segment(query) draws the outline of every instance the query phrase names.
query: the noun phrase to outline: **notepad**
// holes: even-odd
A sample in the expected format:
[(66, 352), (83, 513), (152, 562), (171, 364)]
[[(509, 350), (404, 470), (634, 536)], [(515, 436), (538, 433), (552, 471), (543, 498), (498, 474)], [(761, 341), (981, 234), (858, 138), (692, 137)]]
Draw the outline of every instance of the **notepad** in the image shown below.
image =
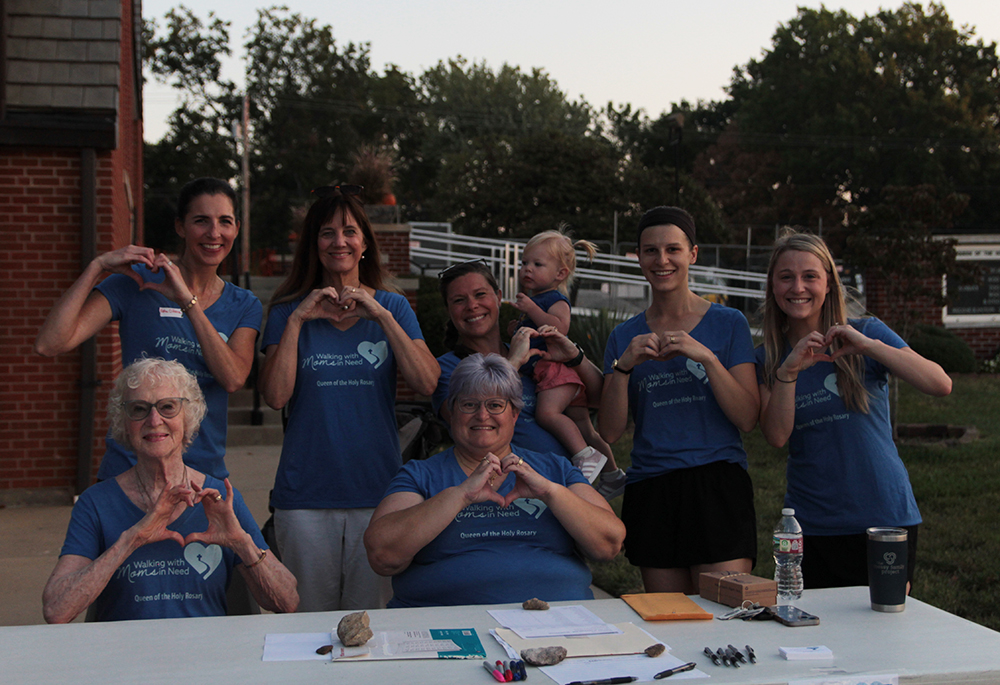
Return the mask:
[(624, 594), (620, 597), (631, 606), (644, 620), (651, 621), (674, 620), (709, 620), (713, 618), (713, 614), (703, 609), (685, 594), (681, 593), (645, 593), (643, 594)]

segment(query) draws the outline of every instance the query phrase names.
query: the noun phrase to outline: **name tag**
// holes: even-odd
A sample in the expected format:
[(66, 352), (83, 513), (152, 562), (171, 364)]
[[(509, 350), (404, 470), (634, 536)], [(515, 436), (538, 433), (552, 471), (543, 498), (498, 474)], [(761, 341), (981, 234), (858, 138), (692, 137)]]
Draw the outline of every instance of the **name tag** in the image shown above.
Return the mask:
[(161, 318), (183, 318), (183, 314), (179, 308), (175, 307), (159, 307), (159, 313)]

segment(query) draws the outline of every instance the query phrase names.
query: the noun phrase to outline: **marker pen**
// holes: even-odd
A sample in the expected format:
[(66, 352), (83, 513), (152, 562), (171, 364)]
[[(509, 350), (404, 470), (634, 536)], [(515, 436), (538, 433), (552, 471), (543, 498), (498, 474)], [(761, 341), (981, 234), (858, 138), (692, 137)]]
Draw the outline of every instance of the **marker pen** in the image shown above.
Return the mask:
[(506, 682), (503, 674), (499, 671), (491, 664), (487, 661), (483, 661), (483, 666), (494, 678), (498, 682)]

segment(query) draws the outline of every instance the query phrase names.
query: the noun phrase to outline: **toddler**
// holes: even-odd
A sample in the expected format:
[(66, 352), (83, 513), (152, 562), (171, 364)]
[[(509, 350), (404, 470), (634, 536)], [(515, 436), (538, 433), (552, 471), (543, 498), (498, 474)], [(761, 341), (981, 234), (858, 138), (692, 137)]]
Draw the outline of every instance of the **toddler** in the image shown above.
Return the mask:
[[(625, 473), (617, 467), (610, 447), (599, 435), (592, 424), (583, 383), (575, 372), (563, 364), (534, 358), (522, 370), (533, 375), (537, 389), (536, 422), (560, 441), (572, 455), (571, 461), (591, 483), (600, 480), (594, 487), (609, 500), (622, 492), (626, 481)], [(562, 231), (546, 231), (533, 237), (523, 249), (519, 280), (523, 292), (517, 294), (513, 306), (524, 315), (517, 321), (512, 323), (511, 332), (525, 325), (535, 329), (550, 324), (566, 336), (569, 331), (571, 308), (567, 294), (576, 266), (575, 248), (583, 249), (591, 259), (598, 250), (593, 243), (583, 240), (573, 242)], [(544, 341), (534, 338), (531, 346), (544, 349)]]

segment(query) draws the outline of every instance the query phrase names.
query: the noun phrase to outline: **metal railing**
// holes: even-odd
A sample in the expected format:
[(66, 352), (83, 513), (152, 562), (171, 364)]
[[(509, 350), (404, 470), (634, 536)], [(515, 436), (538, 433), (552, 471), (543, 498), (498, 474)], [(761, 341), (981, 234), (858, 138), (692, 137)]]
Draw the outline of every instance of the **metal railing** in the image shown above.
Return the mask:
[[(450, 232), (450, 224), (415, 223), (411, 224), (410, 247), (411, 268), (416, 273), (424, 274), (437, 272), (454, 264), (475, 259), (484, 259), (491, 267), (505, 295), (511, 296), (518, 291), (517, 274), (525, 241), (503, 240), (454, 234)], [(600, 253), (592, 260), (578, 260), (576, 278), (579, 284), (577, 305), (588, 309), (604, 306), (610, 309), (626, 311), (645, 308), (649, 296), (649, 284), (641, 273), (637, 258)], [(726, 301), (735, 296), (754, 301), (763, 299), (767, 274), (714, 267), (692, 265), (689, 270), (691, 291), (717, 301)]]

